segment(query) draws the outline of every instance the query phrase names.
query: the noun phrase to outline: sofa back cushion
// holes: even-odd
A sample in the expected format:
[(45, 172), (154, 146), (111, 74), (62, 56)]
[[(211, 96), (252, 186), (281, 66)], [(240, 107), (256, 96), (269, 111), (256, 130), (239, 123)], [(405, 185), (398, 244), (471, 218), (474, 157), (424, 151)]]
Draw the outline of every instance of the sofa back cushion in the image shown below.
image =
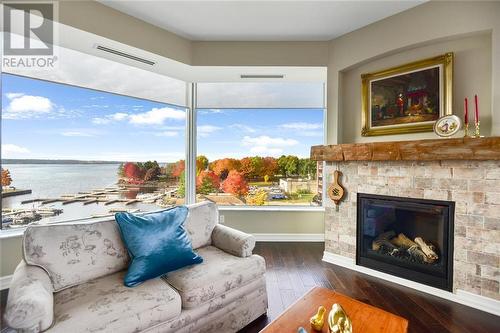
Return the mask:
[(211, 243), (211, 238), (212, 232), (218, 222), (219, 216), (217, 206), (215, 203), (209, 201), (205, 201), (200, 203), (194, 204), (187, 206), (189, 210), (188, 216), (185, 222), (185, 227), (191, 239), (193, 249), (195, 249), (212, 244)]
[[(25, 231), (23, 243), (23, 255), (27, 264), (39, 266), (49, 274), (55, 291), (57, 291), (126, 269), (130, 259), (126, 248), (122, 241), (118, 226), (112, 217), (110, 220), (87, 223), (66, 223), (29, 226)], [(211, 234), (218, 221), (218, 212), (216, 204), (208, 201), (187, 206), (189, 210), (188, 216), (185, 222), (185, 227), (191, 240), (193, 250), (211, 244)]]
[(121, 239), (118, 227), (114, 219), (110, 220), (88, 223), (53, 224), (29, 226), (25, 232), (23, 242), (23, 255), (27, 264), (39, 266), (49, 274), (55, 291), (57, 291), (126, 269), (129, 261), (129, 255)]

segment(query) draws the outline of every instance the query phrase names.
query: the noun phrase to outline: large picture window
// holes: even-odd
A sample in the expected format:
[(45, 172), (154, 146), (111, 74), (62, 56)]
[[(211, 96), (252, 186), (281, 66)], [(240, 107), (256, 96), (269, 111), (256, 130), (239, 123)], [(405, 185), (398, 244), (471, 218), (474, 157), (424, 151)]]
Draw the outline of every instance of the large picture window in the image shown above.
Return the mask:
[[(2, 88), (1, 158), (2, 180), (2, 229), (22, 228), (31, 223), (49, 223), (81, 219), (110, 217), (119, 211), (142, 212), (207, 200), (213, 201), (221, 206), (248, 207), (274, 206), (313, 207), (320, 206), (322, 201), (322, 166), (309, 159), (310, 146), (324, 144), (324, 83), (308, 82), (197, 83), (192, 85), (194, 94), (188, 94), (188, 83), (150, 71), (62, 48), (63, 57), (56, 71), (18, 71), (1, 74)], [(97, 77), (87, 75), (96, 68), (101, 75)]]
[(2, 229), (9, 229), (22, 227), (33, 222), (43, 223), (96, 217), (111, 216), (118, 211), (141, 212), (184, 203), (184, 195), (179, 190), (180, 184), (184, 182), (175, 162), (184, 159), (185, 147), (186, 109), (160, 102), (3, 73), (1, 77), (2, 89)]
[(310, 146), (324, 143), (324, 132), (323, 85), (315, 83), (240, 83), (234, 84), (222, 83), (198, 84), (198, 105), (224, 106), (220, 108), (197, 108), (197, 169), (196, 184), (197, 200), (211, 200), (223, 206), (316, 206), (321, 205), (321, 187), (322, 177), (318, 173), (317, 162), (309, 160)]

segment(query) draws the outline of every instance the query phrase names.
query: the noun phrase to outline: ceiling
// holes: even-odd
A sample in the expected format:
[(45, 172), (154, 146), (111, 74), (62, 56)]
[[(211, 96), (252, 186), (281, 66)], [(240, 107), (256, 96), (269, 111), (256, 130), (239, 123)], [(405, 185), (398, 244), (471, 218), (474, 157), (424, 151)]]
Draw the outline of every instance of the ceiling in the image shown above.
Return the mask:
[(408, 9), (425, 2), (424, 0), (376, 1), (252, 1), (157, 1), (139, 0), (134, 1), (98, 0), (103, 4), (191, 40), (202, 41), (323, 41), (332, 39)]

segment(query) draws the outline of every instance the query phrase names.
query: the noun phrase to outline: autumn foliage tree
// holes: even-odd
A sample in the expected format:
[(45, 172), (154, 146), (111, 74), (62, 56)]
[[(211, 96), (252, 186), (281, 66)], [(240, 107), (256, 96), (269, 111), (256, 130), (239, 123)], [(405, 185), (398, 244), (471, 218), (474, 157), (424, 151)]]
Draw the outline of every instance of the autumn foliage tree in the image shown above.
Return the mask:
[(123, 172), (125, 176), (126, 177), (133, 180), (142, 180), (143, 176), (142, 172), (138, 165), (136, 163), (130, 162), (126, 162), (128, 163), (125, 163), (123, 168)]
[(247, 194), (249, 189), (248, 183), (243, 175), (239, 172), (235, 170), (231, 170), (228, 174), (227, 178), (226, 178), (222, 184), (222, 190), (226, 193), (230, 193), (241, 197)]
[(207, 169), (209, 164), (209, 161), (207, 157), (203, 155), (199, 155), (196, 160), (196, 164), (197, 172), (198, 173), (202, 171)]
[(264, 190), (258, 190), (257, 192), (251, 195), (248, 195), (246, 198), (246, 203), (249, 205), (261, 206), (264, 205), (268, 196), (267, 192)]
[(157, 180), (159, 175), (160, 175), (161, 171), (160, 167), (156, 166), (157, 167), (153, 166), (147, 170), (144, 176), (144, 181), (150, 181)]
[(269, 177), (273, 176), (277, 173), (278, 169), (278, 164), (276, 159), (272, 157), (265, 157), (263, 160), (262, 175), (265, 176), (267, 175)]
[(240, 173), (246, 177), (250, 177), (254, 172), (254, 166), (250, 157), (246, 157), (240, 160), (240, 167), (239, 169)]
[(196, 187), (197, 193), (206, 194), (217, 192), (220, 186), (220, 182), (219, 178), (215, 173), (215, 172), (209, 170), (205, 170), (200, 172), (197, 177), (196, 183)]
[(172, 176), (178, 178), (179, 178), (184, 171), (185, 169), (185, 161), (183, 160), (179, 160), (175, 165), (172, 171)]
[(241, 164), (239, 160), (230, 158), (227, 158), (223, 159), (217, 160), (212, 163), (211, 164), (211, 170), (214, 171), (217, 176), (222, 180), (226, 179), (231, 171), (235, 171), (239, 170)]
[(10, 171), (7, 169), (3, 169), (2, 167), (1, 172), (1, 183), (2, 187), (5, 186), (10, 186), (12, 182), (12, 177), (11, 179)]

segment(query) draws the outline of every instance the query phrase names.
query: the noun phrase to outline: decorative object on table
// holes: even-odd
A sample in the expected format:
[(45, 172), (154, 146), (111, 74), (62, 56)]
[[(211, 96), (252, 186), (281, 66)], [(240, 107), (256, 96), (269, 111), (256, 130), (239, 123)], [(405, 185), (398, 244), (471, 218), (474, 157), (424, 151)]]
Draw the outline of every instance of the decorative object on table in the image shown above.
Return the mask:
[(332, 307), (332, 308), (328, 316), (328, 321), (329, 329), (331, 333), (352, 333), (352, 325), (351, 321), (344, 310), (340, 304), (336, 303)]
[(297, 333), (308, 333), (307, 330), (302, 327), (300, 327), (297, 329)]
[(478, 101), (478, 97), (479, 96), (475, 95), (475, 129), (473, 137), (476, 138), (478, 138), (485, 137), (480, 135), (480, 125), (479, 114)]
[(434, 122), (441, 117), (452, 113), (452, 89), (453, 53), (446, 54), (431, 58), (376, 72), (361, 75), (362, 81), (362, 136), (401, 134), (432, 131)]
[(342, 174), (339, 170), (335, 170), (334, 173), (334, 180), (332, 184), (328, 187), (328, 195), (331, 200), (338, 206), (341, 199), (343, 198), (345, 191), (341, 184), (340, 183), (339, 179)]
[(465, 98), (464, 103), (464, 137), (469, 137), (469, 129), (468, 112), (468, 100), (469, 99)]
[(314, 330), (318, 331), (322, 331), (325, 320), (325, 318), (326, 308), (323, 306), (319, 306), (317, 313), (312, 317), (310, 319), (311, 326)]
[(439, 136), (444, 137), (448, 137), (453, 135), (459, 131), (461, 127), (461, 121), (459, 117), (455, 115), (447, 115), (440, 118), (435, 122), (434, 127), (434, 132)]

